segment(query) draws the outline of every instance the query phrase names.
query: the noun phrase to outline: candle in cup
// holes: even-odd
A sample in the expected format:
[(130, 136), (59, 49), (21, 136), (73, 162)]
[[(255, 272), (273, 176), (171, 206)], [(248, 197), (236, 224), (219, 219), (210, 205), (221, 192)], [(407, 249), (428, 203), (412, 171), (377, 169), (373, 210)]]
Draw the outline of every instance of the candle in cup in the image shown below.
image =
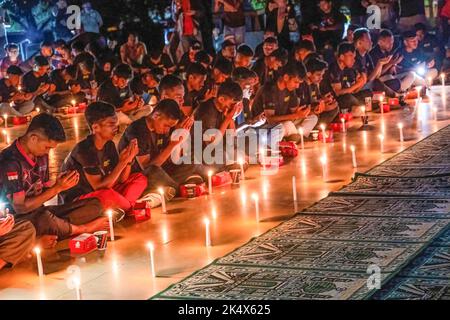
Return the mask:
[(81, 289), (81, 281), (79, 277), (77, 275), (74, 279), (75, 288), (77, 300), (82, 300)]
[(345, 133), (346, 133), (346, 123), (345, 118), (341, 118), (342, 126), (342, 132)]
[(322, 133), (323, 143), (326, 143), (326, 130), (325, 132), (326, 127), (325, 124), (321, 124), (320, 126)]
[(402, 142), (403, 144), (404, 140), (403, 129), (403, 125), (402, 123), (398, 123), (399, 132), (400, 136), (400, 142)]
[(327, 165), (327, 160), (326, 155), (322, 155), (320, 158), (320, 161), (322, 165), (322, 171), (323, 179), (326, 180), (327, 172), (326, 163)]
[(213, 173), (210, 169), (208, 172), (208, 191), (211, 196), (212, 194), (212, 177)]
[(300, 127), (299, 129), (299, 133), (301, 141), (301, 149), (304, 149), (304, 131), (303, 127)]
[(147, 244), (147, 248), (149, 249), (150, 258), (150, 262), (151, 272), (152, 277), (156, 277), (155, 269), (154, 258), (154, 246), (152, 242), (148, 242)]
[(353, 168), (357, 168), (356, 154), (356, 150), (354, 145), (351, 145), (350, 147), (352, 155), (352, 160)]
[(110, 237), (111, 241), (115, 241), (114, 229), (113, 224), (113, 213), (111, 209), (110, 208), (107, 212), (109, 222), (110, 232)]
[(204, 218), (205, 230), (205, 243), (206, 247), (212, 246), (211, 245), (210, 228), (210, 222), (208, 218)]
[(259, 198), (257, 194), (255, 193), (252, 194), (252, 199), (254, 200), (255, 206), (255, 213), (256, 221), (258, 224), (260, 219), (259, 214)]
[(383, 134), (379, 134), (378, 137), (380, 141), (380, 149), (381, 153), (384, 153), (384, 136)]
[(43, 267), (41, 255), (41, 251), (39, 247), (35, 247), (34, 250), (34, 251), (36, 255), (37, 262), (38, 272), (39, 277), (42, 278), (44, 274), (43, 273)]
[(164, 189), (160, 187), (159, 189), (158, 187), (158, 191), (161, 197), (162, 213), (167, 213), (165, 199), (164, 193)]

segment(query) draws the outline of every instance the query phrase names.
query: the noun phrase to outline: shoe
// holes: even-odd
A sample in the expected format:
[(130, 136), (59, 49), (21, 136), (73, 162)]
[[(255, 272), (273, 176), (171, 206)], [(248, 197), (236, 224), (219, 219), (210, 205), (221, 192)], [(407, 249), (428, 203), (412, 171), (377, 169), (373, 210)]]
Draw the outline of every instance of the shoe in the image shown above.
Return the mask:
[(146, 202), (150, 203), (150, 208), (155, 208), (161, 205), (162, 201), (161, 196), (159, 193), (151, 192), (149, 193), (148, 193), (139, 199), (137, 202)]
[(184, 181), (184, 184), (197, 184), (195, 185), (201, 184), (205, 181), (203, 179), (200, 175), (194, 174), (190, 176)]

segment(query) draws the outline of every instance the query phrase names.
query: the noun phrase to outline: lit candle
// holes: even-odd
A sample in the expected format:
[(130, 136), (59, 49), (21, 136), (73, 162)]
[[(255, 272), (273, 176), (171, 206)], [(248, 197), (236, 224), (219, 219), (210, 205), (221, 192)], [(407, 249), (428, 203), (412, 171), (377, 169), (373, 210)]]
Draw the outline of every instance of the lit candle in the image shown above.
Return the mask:
[(110, 239), (111, 241), (115, 241), (115, 237), (114, 232), (113, 222), (112, 217), (113, 219), (113, 213), (111, 209), (107, 211), (108, 219), (109, 219), (110, 235)]
[(437, 108), (436, 107), (432, 107), (433, 114), (434, 118), (434, 122), (435, 121), (439, 120), (437, 118)]
[(361, 111), (363, 116), (367, 115), (366, 114), (366, 107), (365, 106), (361, 106)]
[(8, 123), (8, 114), (5, 113), (3, 116), (4, 116), (5, 126), (6, 129), (8, 126), (7, 121)]
[(161, 197), (162, 213), (167, 213), (165, 199), (164, 193), (164, 189), (163, 188), (159, 188), (158, 191)]
[(264, 171), (265, 169), (265, 153), (264, 148), (261, 147), (260, 150), (260, 158), (261, 164), (263, 168)]
[(42, 278), (44, 274), (43, 273), (43, 266), (41, 256), (41, 251), (39, 247), (35, 247), (34, 250), (34, 251), (36, 255), (37, 262), (38, 272), (39, 277)]
[(352, 155), (352, 160), (353, 168), (357, 168), (356, 154), (356, 150), (354, 145), (351, 145), (350, 147)]
[(208, 191), (211, 196), (212, 194), (212, 177), (213, 173), (210, 169), (208, 172)]
[(240, 179), (243, 180), (245, 180), (244, 164), (244, 162), (243, 158), (239, 158), (238, 160), (239, 166), (240, 164), (241, 175)]
[(294, 175), (292, 178), (292, 190), (293, 194), (294, 208), (295, 212), (299, 211), (298, 210), (297, 205), (297, 193), (296, 182), (296, 178)]
[(378, 137), (380, 141), (380, 149), (381, 153), (384, 153), (384, 136), (383, 134), (379, 134)]
[(304, 149), (304, 131), (303, 127), (300, 127), (299, 129), (299, 133), (301, 141), (301, 149)]
[(443, 73), (441, 73), (440, 78), (441, 76), (441, 80), (442, 86), (445, 86), (445, 74)]
[(325, 130), (326, 128), (325, 124), (321, 124), (320, 127), (322, 131), (323, 144), (324, 143), (326, 143), (326, 134)]
[(74, 279), (75, 288), (77, 300), (82, 300), (81, 289), (81, 281), (79, 277), (77, 275)]
[(73, 99), (71, 101), (72, 106), (75, 107), (76, 103), (76, 101), (77, 100)]
[(206, 247), (207, 247), (211, 246), (210, 229), (210, 222), (208, 218), (204, 218), (205, 230), (205, 243)]
[(342, 132), (345, 133), (346, 133), (346, 123), (345, 118), (341, 118), (342, 126)]
[(252, 199), (254, 200), (255, 206), (255, 213), (256, 221), (258, 224), (260, 219), (259, 214), (259, 198), (257, 194), (255, 193), (252, 194)]
[(4, 135), (4, 140), (6, 144), (8, 139), (8, 138), (6, 129), (3, 129), (2, 132), (3, 137)]
[(18, 89), (19, 92), (20, 90), (21, 92), (22, 88), (19, 84)]
[(150, 261), (151, 273), (152, 277), (156, 277), (155, 269), (154, 258), (154, 246), (152, 242), (148, 242), (147, 244), (148, 250), (149, 248), (150, 257)]
[(40, 108), (38, 106), (36, 109), (37, 114), (38, 113), (40, 113)]
[(404, 141), (403, 129), (403, 125), (402, 123), (398, 123), (399, 132), (400, 136), (400, 142), (403, 143)]
[(326, 155), (322, 155), (320, 158), (320, 163), (321, 161), (322, 167), (323, 179), (326, 180), (327, 170), (326, 166), (327, 160)]

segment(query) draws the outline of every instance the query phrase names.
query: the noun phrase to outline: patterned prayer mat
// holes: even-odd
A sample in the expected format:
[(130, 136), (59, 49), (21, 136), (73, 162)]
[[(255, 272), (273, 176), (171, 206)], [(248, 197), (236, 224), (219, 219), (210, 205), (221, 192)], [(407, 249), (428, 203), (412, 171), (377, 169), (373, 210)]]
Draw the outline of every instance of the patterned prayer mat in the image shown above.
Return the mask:
[(439, 278), (446, 279), (450, 281), (450, 247), (429, 247), (419, 256), (415, 259), (405, 268), (404, 268), (400, 274), (400, 276), (408, 277), (431, 278), (435, 279)]
[(448, 154), (442, 153), (423, 153), (407, 152), (403, 152), (390, 159), (381, 165), (398, 166), (426, 167), (437, 167), (450, 168), (450, 158)]
[(373, 296), (373, 299), (378, 300), (450, 300), (450, 281), (447, 279), (432, 279), (410, 278), (403, 278), (399, 277), (392, 280)]
[(372, 175), (384, 176), (411, 177), (431, 176), (436, 175), (450, 175), (450, 169), (445, 167), (413, 167), (381, 165), (370, 170), (365, 173)]
[(431, 246), (446, 246), (450, 247), (450, 228), (449, 228), (446, 230), (431, 243)]
[(446, 219), (412, 218), (391, 218), (354, 216), (322, 215), (306, 215), (300, 214), (271, 230), (259, 237), (262, 241), (271, 241), (275, 236), (279, 239), (310, 239), (333, 240), (361, 241), (388, 242), (419, 242), (426, 243), (431, 241), (435, 237), (449, 224), (450, 220)]
[(416, 177), (391, 177), (371, 176), (357, 173), (355, 176), (354, 182), (344, 187), (340, 190), (336, 192), (330, 193), (330, 195), (339, 195), (390, 196), (426, 197), (443, 198), (450, 198), (450, 176)]
[[(373, 294), (374, 290), (369, 291), (367, 284), (368, 275), (359, 273), (298, 270), (271, 268), (211, 265), (202, 269), (180, 282), (173, 285), (153, 298), (160, 299), (220, 299), (243, 300), (291, 300), (296, 299), (320, 300), (331, 299), (335, 300), (358, 299), (364, 299)], [(382, 281), (386, 280), (386, 276), (382, 274)]]
[(441, 199), (407, 198), (401, 197), (397, 198), (391, 197), (376, 197), (346, 196), (342, 197), (330, 196), (319, 201), (319, 202), (304, 210), (303, 213), (312, 214), (334, 214), (356, 216), (402, 217), (418, 217), (443, 219), (442, 218), (450, 219), (450, 199)]
[(421, 249), (424, 244), (400, 243), (355, 242), (310, 240), (296, 239), (283, 239), (275, 238), (270, 241), (257, 238), (224, 257), (217, 260), (216, 265), (234, 265), (247, 266), (274, 267), (292, 269), (303, 269), (330, 270), (367, 273), (368, 267), (373, 264), (378, 265), (383, 273), (392, 273), (402, 267), (416, 255)]

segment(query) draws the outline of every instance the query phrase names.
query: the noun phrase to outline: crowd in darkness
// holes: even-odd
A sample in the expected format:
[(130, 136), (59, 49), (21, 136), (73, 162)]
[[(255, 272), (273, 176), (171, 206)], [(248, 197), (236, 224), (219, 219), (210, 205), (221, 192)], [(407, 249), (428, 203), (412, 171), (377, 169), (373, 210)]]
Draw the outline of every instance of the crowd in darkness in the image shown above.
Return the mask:
[[(166, 202), (178, 196), (182, 185), (204, 183), (209, 170), (220, 172), (236, 168), (236, 159), (225, 159), (219, 164), (176, 164), (174, 158), (184, 156), (181, 146), (188, 142), (183, 138), (172, 140), (171, 135), (175, 129), (191, 130), (195, 120), (203, 126), (200, 138), (205, 149), (212, 143), (223, 143), (226, 130), (257, 135), (261, 129), (279, 133), (277, 139), (295, 143), (311, 140), (311, 131), (322, 125), (328, 126), (339, 119), (339, 113), (347, 112), (359, 115), (366, 99), (378, 91), (400, 101), (417, 86), (429, 86), (441, 73), (450, 74), (450, 48), (447, 44), (449, 33), (450, 1), (440, 1), (438, 24), (432, 29), (425, 15), (424, 1), (414, 0), (313, 1), (261, 0), (220, 0), (214, 1), (178, 0), (166, 3), (159, 1), (111, 1), (111, 7), (105, 7), (102, 1), (38, 0), (32, 10), (43, 40), (37, 53), (25, 61), (21, 61), (20, 48), (15, 42), (5, 45), (5, 56), (0, 62), (0, 114), (19, 117), (33, 116), (26, 131), (0, 153), (0, 186), (4, 206), (0, 220), (0, 268), (14, 265), (25, 258), (35, 240), (50, 249), (58, 241), (83, 233), (108, 229), (108, 221), (104, 214), (105, 209), (114, 209), (115, 224), (132, 211), (138, 201), (146, 201), (153, 207), (158, 207), (163, 199), (157, 188), (163, 187)], [(62, 164), (60, 177), (54, 182), (49, 179), (48, 152), (67, 139), (57, 115), (72, 104), (86, 103), (85, 118), (91, 133), (75, 145)], [(74, 3), (82, 6), (80, 30), (69, 30), (65, 25), (64, 7)], [(382, 12), (381, 29), (366, 29), (366, 7), (377, 4)], [(202, 139), (207, 129), (216, 129), (219, 134), (206, 141)], [(257, 28), (264, 35), (260, 44), (251, 45)], [(58, 206), (44, 206), (45, 202), (58, 196)], [(121, 127), (118, 146), (113, 142)]]

